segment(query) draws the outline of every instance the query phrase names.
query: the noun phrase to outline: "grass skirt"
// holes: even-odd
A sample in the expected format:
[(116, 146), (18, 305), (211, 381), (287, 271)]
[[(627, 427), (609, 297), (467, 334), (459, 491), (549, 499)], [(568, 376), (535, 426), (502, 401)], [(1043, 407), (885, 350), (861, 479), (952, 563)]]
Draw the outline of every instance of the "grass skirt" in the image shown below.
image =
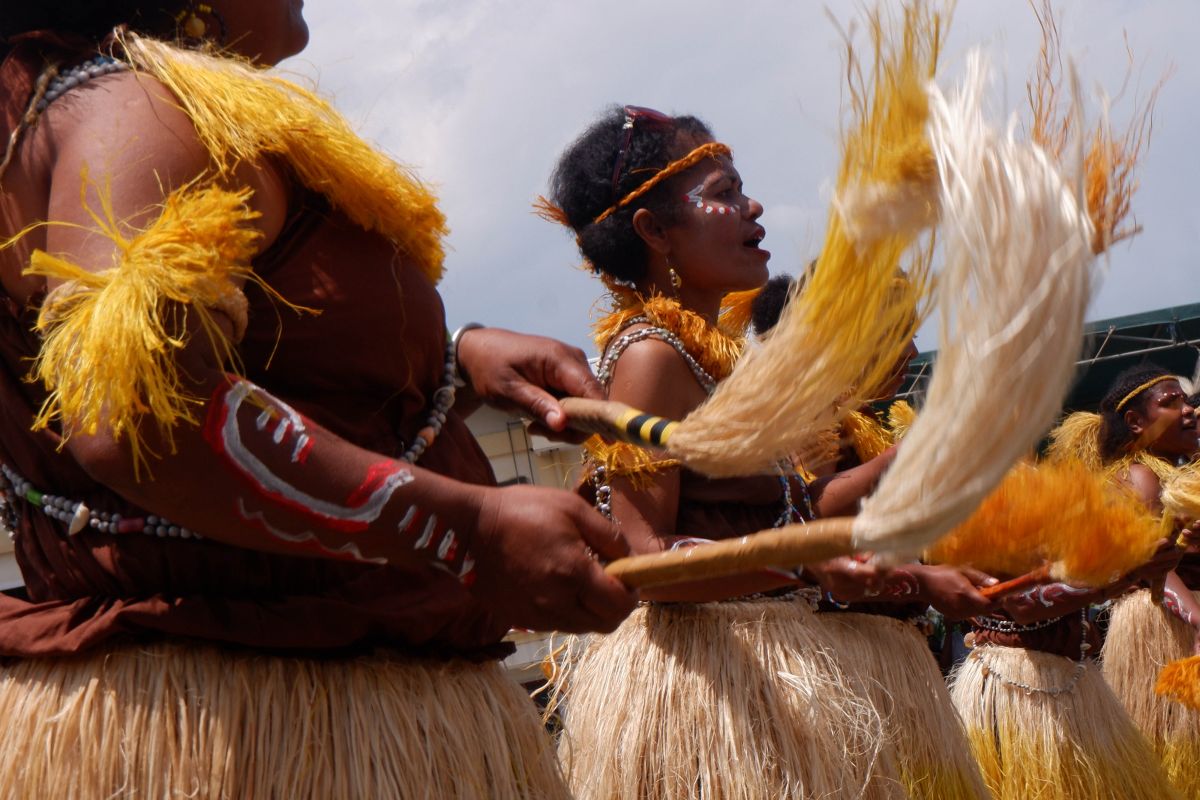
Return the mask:
[(1191, 656), (1194, 630), (1164, 608), (1152, 604), (1148, 589), (1123, 596), (1114, 604), (1102, 657), (1103, 675), (1136, 724), (1148, 738), (1158, 754), (1168, 775), (1181, 794), (1190, 800), (1200, 800), (1200, 713), (1155, 694), (1154, 688), (1160, 669), (1169, 662)]
[[(951, 694), (963, 720), (983, 775), (997, 800), (1166, 800), (1177, 798), (1147, 741), (1138, 731), (1104, 681), (1098, 667), (1088, 661), (1076, 683), (1077, 665), (1072, 659), (1033, 650), (987, 645), (976, 648), (952, 675)], [(1043, 692), (1014, 687), (1009, 682), (1020, 682)]]
[(612, 635), (571, 640), (562, 671), (555, 676), (556, 692), (563, 703), (564, 730), (559, 750), (570, 785), (578, 800), (761, 800), (765, 798), (904, 799), (905, 791), (885, 751), (882, 721), (868, 700), (854, 692), (806, 602), (775, 599), (680, 605), (643, 605)]
[(917, 800), (982, 800), (989, 796), (940, 670), (924, 638), (914, 626), (891, 617), (850, 612), (817, 614), (817, 621), (827, 632), (844, 671), (858, 694), (869, 697), (880, 715), (889, 744), (888, 754), (894, 758), (908, 797)]
[(227, 652), (211, 647), (158, 644), (109, 649), (86, 657), (11, 661), (0, 672), (0, 797), (68, 799), (251, 798), (506, 798), (569, 798), (546, 735), (526, 694), (493, 663), (425, 662), (383, 655), (337, 660), (312, 660)]

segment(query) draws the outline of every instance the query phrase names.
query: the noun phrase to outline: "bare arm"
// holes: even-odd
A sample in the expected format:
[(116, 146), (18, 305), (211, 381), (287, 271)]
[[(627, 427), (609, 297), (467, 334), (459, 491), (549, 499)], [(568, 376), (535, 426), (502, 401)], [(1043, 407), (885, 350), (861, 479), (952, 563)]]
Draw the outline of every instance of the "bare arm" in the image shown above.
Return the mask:
[[(516, 492), (467, 485), (352, 445), (293, 412), (263, 388), (229, 377), (204, 336), (192, 336), (176, 357), (190, 393), (200, 400), (201, 426), (176, 425), (172, 453), (149, 423), (140, 426), (148, 444), (164, 457), (153, 463), (153, 480), (138, 480), (127, 443), (106, 430), (71, 436), (67, 449), (94, 478), (141, 507), (227, 544), (274, 552), (353, 560), (432, 564), (474, 583), (473, 591), (489, 601), (499, 617), (517, 625), (571, 630), (612, 629), (635, 601), (588, 556), (587, 546), (609, 558), (627, 552), (619, 535), (573, 494), (521, 486)], [(114, 265), (113, 242), (89, 231), (94, 225), (79, 201), (80, 177), (85, 169), (106, 188), (115, 219), (124, 221), (128, 232), (155, 216), (153, 209), (168, 193), (201, 177), (210, 166), (189, 122), (157, 83), (127, 74), (107, 79), (109, 90), (47, 114), (56, 149), (49, 202), (50, 218), (81, 227), (53, 226), (46, 231), (46, 250), (92, 271)], [(267, 165), (248, 167), (234, 179), (251, 187), (263, 248), (275, 238), (287, 210), (283, 180)]]

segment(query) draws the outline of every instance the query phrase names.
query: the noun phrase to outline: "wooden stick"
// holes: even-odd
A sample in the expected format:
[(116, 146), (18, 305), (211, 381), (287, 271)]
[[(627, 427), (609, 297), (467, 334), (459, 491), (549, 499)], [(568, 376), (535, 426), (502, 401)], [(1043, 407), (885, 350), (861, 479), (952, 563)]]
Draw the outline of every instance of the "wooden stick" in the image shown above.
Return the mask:
[(998, 598), (1020, 590), (1034, 586), (1047, 580), (1050, 576), (1050, 564), (1047, 563), (1025, 574), (1012, 579), (979, 589), (980, 594), (989, 600)]
[(622, 403), (611, 401), (593, 400), (581, 398), (563, 398), (559, 402), (567, 416), (567, 424), (577, 430), (650, 447), (665, 448), (672, 432), (679, 426), (677, 422), (645, 413)]
[(826, 519), (761, 531), (747, 536), (674, 550), (619, 559), (607, 565), (606, 572), (633, 588), (668, 585), (744, 573), (772, 567), (794, 567), (804, 563), (813, 563), (852, 553), (855, 549), (852, 540), (853, 517)]

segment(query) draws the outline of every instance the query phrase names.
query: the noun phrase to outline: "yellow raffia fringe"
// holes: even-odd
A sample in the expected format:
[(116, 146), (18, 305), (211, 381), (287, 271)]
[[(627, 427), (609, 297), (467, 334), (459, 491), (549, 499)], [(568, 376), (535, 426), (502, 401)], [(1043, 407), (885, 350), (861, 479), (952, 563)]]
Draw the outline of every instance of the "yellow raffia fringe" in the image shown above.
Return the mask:
[[(917, 249), (902, 287), (893, 278), (918, 234), (912, 229), (857, 242), (849, 231), (844, 213), (834, 204), (816, 268), (809, 272), (805, 292), (788, 305), (771, 337), (740, 361), (737, 369), (708, 402), (683, 420), (672, 436), (670, 450), (695, 469), (713, 475), (746, 474), (804, 447), (807, 441), (837, 422), (841, 410), (859, 407), (878, 394), (877, 388), (886, 384), (924, 316), (931, 283), (932, 241)], [(931, 158), (925, 131), (929, 110), (926, 83), (933, 77), (942, 40), (944, 15), (930, 9), (930, 3), (912, 2), (903, 9), (903, 23), (892, 30), (879, 12), (868, 18), (874, 52), (866, 71), (848, 45), (851, 123), (844, 135), (836, 191), (914, 179), (924, 189)]]
[(0, 765), (0, 784), (9, 798), (193, 798), (197, 800), (231, 800), (235, 798), (316, 798), (342, 800), (369, 798), (492, 798), (496, 800), (566, 800), (570, 797), (552, 747), (525, 692), (495, 662), (423, 661), (384, 653), (344, 658), (275, 657), (189, 645), (155, 644), (106, 649), (84, 657), (12, 660), (0, 672), (0, 750), (7, 755)]
[[(1200, 731), (1200, 691), (1200, 657), (1192, 657), (1195, 629), (1153, 601), (1149, 589), (1126, 594), (1113, 604), (1101, 661), (1104, 677), (1135, 723), (1154, 747), (1167, 774), (1176, 788), (1185, 798), (1200, 798)], [(1185, 693), (1184, 702), (1170, 702), (1167, 698), (1178, 692)], [(1168, 697), (1156, 693), (1156, 686), (1161, 686)], [(1160, 683), (1159, 670), (1166, 674)]]
[(39, 430), (58, 420), (64, 423), (64, 439), (74, 433), (95, 434), (103, 425), (117, 438), (127, 437), (136, 468), (145, 467), (147, 449), (139, 425), (143, 415), (152, 418), (169, 447), (173, 447), (173, 427), (181, 421), (195, 424), (194, 408), (202, 400), (194, 396), (175, 359), (188, 342), (188, 327), (204, 332), (218, 357), (227, 364), (235, 360), (232, 346), (220, 329), (212, 311), (239, 293), (243, 280), (263, 284), (252, 271), (249, 261), (259, 248), (261, 233), (253, 224), (259, 215), (248, 206), (251, 190), (230, 191), (214, 187), (187, 186), (167, 196), (159, 216), (144, 229), (127, 236), (114, 216), (107, 191), (101, 191), (101, 213), (88, 209), (99, 233), (115, 243), (114, 266), (94, 272), (43, 252), (35, 250), (27, 273), (66, 282), (44, 303), (37, 323), (44, 340), (31, 375), (44, 382), (50, 393), (33, 424)]
[[(1137, 188), (1135, 173), (1138, 161), (1151, 136), (1153, 125), (1153, 113), (1159, 92), (1166, 79), (1165, 75), (1140, 104), (1135, 105), (1127, 129), (1119, 135), (1112, 130), (1106, 105), (1101, 118), (1092, 124), (1093, 130), (1086, 135), (1087, 145), (1084, 157), (1085, 191), (1088, 212), (1094, 227), (1092, 251), (1099, 254), (1118, 242), (1136, 235), (1142, 229), (1136, 222), (1125, 225), (1125, 219), (1130, 216), (1132, 198)], [(1032, 117), (1031, 138), (1060, 162), (1079, 131), (1080, 121), (1064, 107), (1060, 84), (1063, 80), (1061, 39), (1051, 0), (1042, 0), (1040, 7), (1033, 7), (1042, 31), (1042, 44), (1034, 75), (1027, 85)], [(1127, 58), (1132, 66), (1132, 54), (1127, 52)]]
[(1059, 690), (1071, 685), (1077, 670), (1074, 660), (1038, 651), (989, 645), (976, 648), (951, 677), (951, 695), (965, 725), (969, 741), (994, 800), (1180, 800), (1147, 743), (1108, 688), (1094, 663), (1088, 662), (1073, 689), (1056, 694), (1026, 690), (1006, 683), (1013, 680), (1042, 690)]
[(808, 604), (797, 598), (696, 604), (642, 605), (611, 635), (572, 639), (556, 670), (550, 709), (564, 699), (564, 730), (558, 750), (574, 796), (580, 800), (760, 800), (764, 798), (827, 798), (831, 800), (905, 800), (892, 741), (885, 734), (879, 710), (852, 684)]
[(972, 566), (995, 575), (1020, 575), (1051, 561), (1054, 578), (1085, 586), (1103, 586), (1150, 559), (1161, 535), (1160, 525), (1131, 494), (1114, 486), (1107, 478), (1078, 462), (1068, 461), (1037, 466), (1026, 463), (1016, 466), (971, 517), (926, 552), (931, 561)]
[(848, 612), (816, 614), (815, 621), (830, 642), (831, 649), (855, 693), (869, 698), (879, 714), (908, 800), (985, 800), (989, 796), (940, 670), (923, 635), (911, 624), (888, 616)]
[(435, 284), (442, 276), (446, 222), (433, 194), (413, 173), (364, 142), (337, 111), (324, 100), (295, 83), (234, 58), (181, 49), (159, 41), (128, 34), (121, 40), (130, 64), (166, 85), (183, 107), (222, 175), (230, 175), (239, 165), (274, 157), (288, 166), (305, 186), (325, 196), (337, 209), (362, 228), (384, 235)]
[(917, 417), (916, 411), (907, 401), (897, 400), (890, 405), (888, 412), (888, 426), (892, 431), (895, 441), (902, 440)]
[[(719, 381), (728, 375), (743, 349), (746, 326), (727, 326), (724, 314), (719, 317), (719, 324), (714, 327), (701, 316), (682, 307), (677, 300), (655, 294), (647, 299), (635, 294), (626, 293), (613, 296), (621, 307), (599, 318), (593, 326), (594, 339), (602, 353), (634, 317), (644, 316), (651, 325), (664, 328), (676, 334), (684, 344), (687, 350), (710, 375)], [(606, 441), (598, 436), (591, 436), (584, 445), (587, 457), (594, 464), (603, 465), (609, 475), (630, 477), (637, 488), (644, 488), (654, 474), (678, 466), (679, 461), (631, 443)], [(730, 294), (727, 299), (734, 298), (734, 304), (722, 308), (735, 308), (746, 299)]]

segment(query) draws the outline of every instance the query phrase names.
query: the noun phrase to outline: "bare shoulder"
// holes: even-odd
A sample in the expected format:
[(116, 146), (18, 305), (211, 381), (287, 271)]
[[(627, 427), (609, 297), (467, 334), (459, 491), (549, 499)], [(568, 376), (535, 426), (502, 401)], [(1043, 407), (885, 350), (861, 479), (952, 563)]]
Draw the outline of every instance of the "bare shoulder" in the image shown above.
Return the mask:
[[(155, 214), (166, 194), (213, 174), (213, 163), (192, 122), (172, 93), (153, 76), (126, 71), (95, 78), (65, 93), (47, 108), (37, 128), (38, 143), (52, 151), (47, 218), (89, 226), (90, 219), (79, 197), (86, 196), (93, 208), (98, 207), (101, 193), (111, 205), (115, 218), (132, 230), (142, 226)], [(252, 206), (262, 215), (257, 224), (264, 234), (263, 247), (269, 246), (286, 218), (287, 189), (285, 179), (270, 164), (255, 164), (243, 166), (229, 182), (253, 189)], [(75, 250), (74, 235), (66, 228), (52, 233), (62, 250)]]
[[(704, 401), (706, 395), (686, 360), (671, 344), (654, 336), (632, 343), (622, 352), (615, 365), (610, 386), (610, 397), (656, 415), (680, 419)], [(629, 332), (639, 329), (631, 326)]]
[(1135, 463), (1130, 465), (1128, 472), (1119, 479), (1138, 496), (1146, 506), (1152, 509), (1157, 509), (1160, 504), (1161, 483), (1155, 472), (1143, 464)]

